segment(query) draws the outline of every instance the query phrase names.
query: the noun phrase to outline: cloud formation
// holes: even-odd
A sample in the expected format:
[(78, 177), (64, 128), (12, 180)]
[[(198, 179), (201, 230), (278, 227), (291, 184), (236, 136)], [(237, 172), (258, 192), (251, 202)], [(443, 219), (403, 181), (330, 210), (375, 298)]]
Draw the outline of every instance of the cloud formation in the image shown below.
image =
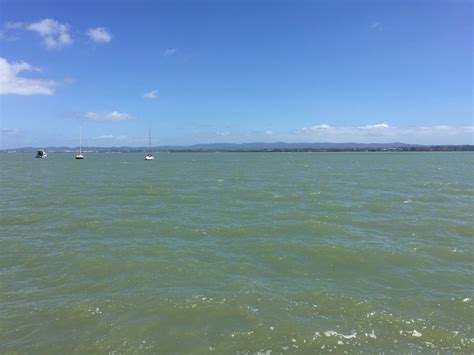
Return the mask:
[(157, 91), (158, 90), (152, 90), (148, 92), (143, 95), (143, 98), (148, 99), (153, 99), (155, 100), (159, 98)]
[(169, 57), (174, 55), (179, 50), (176, 48), (168, 48), (163, 52), (163, 56), (165, 57)]
[[(62, 23), (50, 18), (46, 18), (36, 22), (31, 23), (21, 22), (6, 22), (0, 32), (0, 40), (9, 41), (13, 41), (19, 39), (14, 35), (16, 31), (21, 30), (35, 32), (42, 38), (43, 43), (47, 49), (58, 49), (71, 44), (74, 42), (70, 31), (70, 26), (66, 23)], [(110, 30), (104, 27), (97, 27), (95, 28), (89, 28), (86, 33), (90, 40), (96, 43), (106, 44), (113, 40), (113, 36)]]
[(381, 124), (370, 125), (366, 125), (365, 128), (368, 129), (379, 129), (390, 128), (390, 126), (388, 124), (384, 123), (379, 123)]
[(384, 123), (353, 127), (349, 126), (332, 126), (325, 124), (302, 128), (295, 131), (289, 136), (291, 141), (299, 141), (306, 140), (324, 142), (338, 142), (385, 143), (398, 141), (406, 143), (433, 144), (459, 144), (474, 141), (474, 126), (449, 126), (445, 125), (425, 126), (393, 127)]
[(383, 27), (381, 23), (377, 21), (372, 21), (369, 26), (370, 30), (374, 31), (378, 31), (379, 32), (383, 30)]
[(116, 136), (111, 134), (106, 134), (95, 137), (95, 139), (102, 140), (123, 140), (127, 138), (125, 135), (120, 135)]
[(56, 81), (43, 79), (32, 79), (19, 76), (20, 73), (26, 71), (41, 72), (41, 69), (36, 68), (25, 62), (14, 62), (10, 63), (4, 58), (0, 57), (0, 95), (21, 95), (25, 96), (34, 95), (54, 95), (55, 89), (58, 84)]
[(107, 29), (103, 27), (98, 27), (96, 28), (92, 28), (88, 29), (87, 34), (90, 39), (94, 42), (99, 43), (108, 43), (112, 40), (112, 36), (111, 32)]
[(57, 49), (73, 43), (73, 40), (69, 32), (69, 25), (64, 23), (64, 24), (52, 19), (47, 18), (37, 22), (29, 24), (25, 24), (20, 22), (14, 23), (10, 23), (10, 29), (23, 29), (35, 32), (40, 35), (46, 48), (51, 49)]
[(255, 142), (263, 142), (314, 143), (318, 142), (345, 143), (392, 143), (399, 142), (411, 144), (439, 145), (446, 144), (474, 144), (474, 125), (450, 126), (446, 125), (424, 126), (406, 126), (402, 127), (392, 126), (386, 123), (377, 123), (358, 126), (334, 126), (327, 124), (319, 124), (298, 129), (281, 131), (269, 130), (251, 131), (239, 129), (227, 129), (223, 130), (215, 129), (206, 132), (202, 131), (195, 132), (195, 137), (199, 142), (220, 143), (225, 136), (225, 142), (232, 143)]
[(97, 121), (119, 121), (130, 120), (134, 117), (126, 113), (122, 113), (117, 111), (113, 111), (109, 112), (86, 112), (83, 114), (83, 118), (90, 120)]

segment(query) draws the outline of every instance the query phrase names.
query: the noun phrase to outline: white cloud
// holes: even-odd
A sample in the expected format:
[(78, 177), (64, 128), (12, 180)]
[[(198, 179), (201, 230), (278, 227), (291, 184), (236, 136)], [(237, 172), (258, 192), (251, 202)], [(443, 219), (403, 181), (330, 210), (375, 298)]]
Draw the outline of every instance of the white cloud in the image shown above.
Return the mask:
[(387, 123), (381, 123), (379, 124), (370, 125), (355, 127), (334, 127), (327, 124), (322, 124), (313, 126), (308, 128), (304, 127), (296, 131), (297, 133), (306, 134), (327, 134), (328, 132), (333, 133), (343, 133), (353, 131), (367, 131), (385, 129), (390, 127)]
[(102, 135), (97, 137), (94, 139), (108, 140), (112, 139), (121, 141), (127, 138), (127, 136), (122, 136), (124, 135), (119, 136), (115, 136), (112, 134), (104, 134)]
[(41, 72), (40, 68), (36, 68), (25, 62), (14, 62), (10, 63), (4, 58), (0, 57), (0, 95), (6, 95), (8, 94), (30, 96), (28, 95), (53, 95), (58, 84), (56, 81), (43, 79), (32, 79), (19, 76), (20, 73), (26, 71), (32, 71)]
[(130, 120), (134, 118), (130, 115), (126, 113), (122, 113), (117, 111), (114, 111), (110, 112), (87, 112), (83, 114), (83, 118), (90, 120), (97, 121), (119, 121)]
[[(322, 124), (320, 125), (316, 125), (309, 128), (307, 129), (311, 131), (326, 130), (332, 128), (328, 125), (326, 124)], [(303, 128), (303, 130), (306, 130), (306, 128)]]
[(377, 21), (372, 21), (369, 26), (370, 30), (375, 31), (381, 32), (383, 29), (383, 27), (381, 23)]
[(107, 29), (103, 27), (98, 27), (96, 28), (92, 28), (88, 29), (87, 34), (91, 40), (97, 43), (108, 43), (112, 40), (112, 36), (111, 32)]
[(390, 128), (390, 126), (384, 123), (380, 123), (382, 124), (368, 125), (366, 125), (365, 128), (370, 129), (377, 129)]
[(163, 52), (163, 56), (168, 57), (174, 55), (179, 50), (176, 48), (168, 48)]
[(356, 126), (334, 126), (327, 124), (319, 124), (290, 131), (271, 131), (267, 130), (251, 131), (236, 129), (217, 131), (200, 132), (194, 136), (200, 142), (223, 142), (223, 137), (227, 143), (258, 142), (273, 142), (304, 143), (321, 142), (344, 143), (392, 143), (399, 142), (411, 144), (439, 145), (444, 144), (474, 144), (474, 125), (454, 126), (443, 125), (425, 126), (406, 126), (402, 127), (392, 126), (386, 123), (379, 123)]
[(157, 90), (151, 90), (151, 91), (144, 94), (143, 97), (143, 98), (150, 99), (157, 99), (159, 98)]
[(95, 138), (100, 139), (111, 139), (115, 137), (111, 134), (107, 134), (105, 135), (101, 135)]
[(15, 23), (16, 29), (24, 28), (24, 29), (38, 33), (42, 38), (46, 48), (51, 49), (56, 49), (73, 43), (73, 40), (69, 32), (69, 24), (64, 24), (52, 19), (43, 19), (43, 20), (33, 23), (25, 25), (21, 23)]
[(472, 144), (474, 140), (474, 126), (449, 126), (445, 125), (431, 126), (422, 126), (392, 127), (385, 123), (360, 126), (330, 126), (325, 124), (299, 129), (290, 134), (284, 136), (289, 141), (299, 141), (306, 140), (322, 142), (341, 142), (380, 143), (400, 142), (418, 144), (457, 144), (468, 143)]

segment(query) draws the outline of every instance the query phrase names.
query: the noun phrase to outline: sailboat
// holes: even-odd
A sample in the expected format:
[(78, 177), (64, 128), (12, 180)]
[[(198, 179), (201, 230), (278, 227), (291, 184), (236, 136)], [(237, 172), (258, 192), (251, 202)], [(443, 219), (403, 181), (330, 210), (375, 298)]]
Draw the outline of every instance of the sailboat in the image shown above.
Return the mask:
[(151, 127), (149, 127), (149, 142), (148, 149), (149, 153), (145, 156), (145, 160), (154, 160), (154, 157), (152, 153), (151, 155)]
[(79, 154), (76, 154), (75, 159), (84, 159), (84, 155), (82, 153), (82, 126), (80, 129), (80, 150)]

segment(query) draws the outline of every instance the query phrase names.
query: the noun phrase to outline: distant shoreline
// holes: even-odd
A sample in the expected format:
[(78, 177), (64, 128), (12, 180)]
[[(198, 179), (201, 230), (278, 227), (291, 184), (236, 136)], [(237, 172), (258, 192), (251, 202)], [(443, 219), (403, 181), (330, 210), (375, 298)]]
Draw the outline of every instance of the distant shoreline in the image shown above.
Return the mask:
[[(228, 145), (224, 147), (217, 145), (201, 145), (185, 147), (152, 147), (150, 151), (158, 153), (189, 153), (193, 152), (208, 153), (213, 153), (217, 152), (224, 153), (254, 153), (303, 152), (447, 152), (474, 151), (474, 145), (408, 145), (398, 146), (361, 144), (361, 146), (335, 147), (307, 147), (303, 146), (297, 147), (242, 147), (239, 145)], [(139, 147), (83, 147), (81, 151), (89, 153), (142, 153), (149, 152), (149, 148)], [(58, 147), (46, 147), (45, 150), (52, 153), (75, 153), (80, 148)], [(0, 150), (1, 153), (32, 153), (36, 152), (38, 148), (28, 147)], [(343, 145), (351, 145), (349, 144), (340, 144)]]

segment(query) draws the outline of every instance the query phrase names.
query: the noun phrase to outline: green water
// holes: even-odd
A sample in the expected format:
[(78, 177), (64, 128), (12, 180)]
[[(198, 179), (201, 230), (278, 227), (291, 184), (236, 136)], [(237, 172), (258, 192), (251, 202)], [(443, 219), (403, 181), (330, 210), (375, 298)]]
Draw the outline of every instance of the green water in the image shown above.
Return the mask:
[(85, 161), (75, 161), (72, 154), (51, 154), (44, 160), (29, 154), (1, 154), (0, 275), (0, 353), (83, 353), (236, 354), (250, 353), (295, 354), (372, 352), (474, 352), (473, 317), (474, 153), (162, 153), (152, 162), (145, 162), (143, 154), (86, 154)]

